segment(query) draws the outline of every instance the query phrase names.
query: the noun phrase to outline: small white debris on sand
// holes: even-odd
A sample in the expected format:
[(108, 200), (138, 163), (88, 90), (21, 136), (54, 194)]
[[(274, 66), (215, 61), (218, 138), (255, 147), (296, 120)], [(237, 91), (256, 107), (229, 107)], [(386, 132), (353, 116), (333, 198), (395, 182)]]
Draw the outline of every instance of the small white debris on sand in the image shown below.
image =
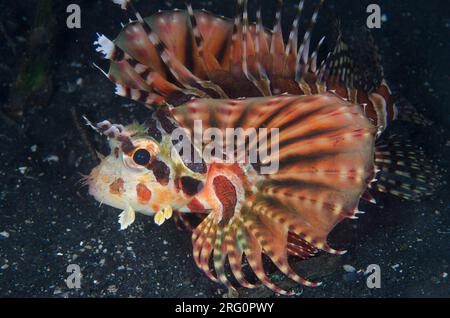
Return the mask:
[(9, 238), (10, 236), (11, 235), (7, 232), (5, 231), (1, 231), (3, 232), (0, 232), (0, 235), (4, 237), (5, 238)]
[(37, 151), (37, 145), (32, 145), (30, 148), (31, 152), (33, 152), (33, 153)]
[(448, 273), (447, 272), (443, 272), (442, 274), (442, 278), (447, 278), (448, 277)]
[(53, 293), (53, 295), (58, 295), (62, 293), (62, 290), (58, 288), (56, 288)]
[(56, 163), (59, 162), (59, 157), (56, 155), (50, 155), (46, 157), (42, 160), (45, 162), (54, 163), (52, 162)]
[(20, 167), (18, 169), (21, 174), (25, 174), (26, 170), (27, 172), (28, 167), (24, 166)]
[(116, 286), (117, 285), (111, 285), (109, 286), (108, 286), (107, 290), (108, 292), (113, 294), (117, 293), (118, 289)]
[(401, 266), (398, 264), (396, 264), (390, 267), (395, 270), (396, 270)]
[(343, 268), (346, 272), (351, 273), (355, 272), (356, 270), (353, 266), (349, 265), (345, 264), (347, 265), (343, 265)]

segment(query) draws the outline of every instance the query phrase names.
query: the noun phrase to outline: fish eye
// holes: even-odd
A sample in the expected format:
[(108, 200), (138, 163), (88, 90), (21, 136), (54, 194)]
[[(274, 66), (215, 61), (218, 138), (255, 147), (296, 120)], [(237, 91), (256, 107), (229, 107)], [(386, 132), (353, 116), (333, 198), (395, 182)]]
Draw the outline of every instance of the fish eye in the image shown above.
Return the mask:
[(134, 146), (133, 151), (127, 152), (123, 152), (122, 159), (126, 167), (140, 171), (144, 170), (158, 155), (159, 151), (159, 147), (156, 143), (151, 140), (147, 139), (137, 139), (132, 141)]
[(136, 164), (141, 166), (145, 166), (150, 162), (151, 156), (150, 152), (147, 150), (143, 148), (139, 148), (141, 149), (136, 150), (133, 155), (133, 160)]

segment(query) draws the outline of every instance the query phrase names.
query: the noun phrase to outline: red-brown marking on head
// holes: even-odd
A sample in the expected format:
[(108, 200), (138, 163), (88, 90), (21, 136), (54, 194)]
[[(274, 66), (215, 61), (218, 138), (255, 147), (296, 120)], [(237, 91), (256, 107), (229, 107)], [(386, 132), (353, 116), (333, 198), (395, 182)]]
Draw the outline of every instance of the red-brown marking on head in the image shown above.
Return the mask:
[(213, 181), (214, 189), (216, 195), (219, 200), (222, 204), (223, 208), (223, 212), (222, 221), (226, 225), (234, 214), (234, 212), (237, 202), (237, 197), (235, 188), (231, 181), (227, 177), (219, 175), (219, 176), (215, 177)]
[(110, 193), (112, 194), (121, 195), (124, 191), (124, 180), (121, 178), (117, 178), (110, 184), (109, 189)]
[(206, 211), (205, 207), (203, 205), (198, 199), (194, 197), (188, 204), (187, 206), (190, 210), (192, 212), (202, 212)]
[(151, 192), (144, 184), (140, 183), (136, 185), (136, 189), (138, 200), (140, 204), (145, 204), (149, 202), (151, 198), (152, 194)]

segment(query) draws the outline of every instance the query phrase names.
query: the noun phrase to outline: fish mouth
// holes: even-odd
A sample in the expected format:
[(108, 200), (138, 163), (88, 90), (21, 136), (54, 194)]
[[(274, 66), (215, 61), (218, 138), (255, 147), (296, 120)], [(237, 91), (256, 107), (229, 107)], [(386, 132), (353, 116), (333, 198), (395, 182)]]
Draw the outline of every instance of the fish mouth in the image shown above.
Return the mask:
[(120, 194), (115, 194), (111, 193), (111, 183), (106, 180), (102, 180), (102, 175), (100, 166), (93, 169), (87, 179), (88, 191), (90, 195), (94, 197), (96, 201), (100, 202), (100, 205), (105, 204), (112, 207), (120, 209), (126, 208), (129, 204), (124, 196)]
[(86, 183), (88, 187), (88, 190), (89, 194), (93, 196), (97, 199), (97, 197), (99, 193), (98, 189), (99, 187), (98, 180), (100, 172), (100, 165), (94, 168), (93, 168), (89, 175), (88, 175), (86, 179)]

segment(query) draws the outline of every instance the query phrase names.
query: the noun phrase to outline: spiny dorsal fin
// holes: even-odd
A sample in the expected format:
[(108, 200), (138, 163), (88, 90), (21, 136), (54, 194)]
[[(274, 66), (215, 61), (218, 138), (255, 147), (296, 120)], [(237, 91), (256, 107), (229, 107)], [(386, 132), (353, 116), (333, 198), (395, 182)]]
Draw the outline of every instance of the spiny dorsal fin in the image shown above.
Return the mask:
[(352, 27), (342, 28), (339, 20), (335, 20), (337, 34), (335, 47), (332, 53), (326, 62), (326, 75), (331, 81), (335, 81), (344, 84), (346, 87), (360, 89), (369, 94), (378, 88), (381, 84), (384, 78), (384, 71), (381, 62), (381, 56), (373, 38), (367, 29), (360, 27)]
[(171, 72), (172, 74), (184, 87), (193, 92), (200, 97), (224, 97), (226, 96), (218, 86), (211, 82), (200, 79), (190, 72), (182, 62), (178, 60), (171, 50), (169, 50), (163, 41), (159, 37), (157, 33), (152, 30), (152, 26), (147, 21), (143, 19), (141, 15), (134, 6), (131, 0), (123, 0), (125, 1), (118, 0), (117, 4), (120, 4), (123, 9), (129, 9), (133, 11), (139, 22), (142, 26), (147, 36), (151, 43), (157, 50), (162, 60)]
[(236, 6), (236, 13), (233, 24), (233, 31), (231, 39), (230, 60), (230, 66), (237, 65), (241, 64), (242, 50), (243, 50), (242, 43), (242, 17), (244, 10), (244, 0), (238, 0)]
[(317, 22), (319, 11), (323, 4), (324, 0), (321, 0), (317, 5), (312, 16), (310, 23), (303, 37), (302, 43), (301, 43), (296, 57), (295, 74), (295, 78), (296, 82), (300, 83), (302, 81), (304, 73), (308, 72), (309, 68), (309, 52), (310, 48), (311, 36), (313, 30)]
[(277, 7), (275, 15), (275, 21), (274, 26), (272, 32), (270, 48), (270, 53), (272, 60), (272, 73), (277, 74), (282, 73), (285, 59), (285, 47), (283, 37), (282, 27), (281, 23), (283, 4), (283, 0), (277, 0)]
[(261, 85), (265, 88), (266, 93), (265, 96), (271, 96), (272, 94), (270, 84), (270, 80), (267, 73), (267, 70), (264, 64), (266, 64), (261, 60), (261, 56), (267, 56), (269, 51), (266, 39), (266, 35), (262, 21), (262, 8), (261, 1), (258, 1), (258, 5), (256, 13), (256, 32), (255, 41), (256, 61), (257, 65), (256, 65), (260, 79), (262, 83)]
[(300, 20), (304, 5), (304, 0), (300, 0), (297, 6), (296, 10), (296, 14), (292, 24), (291, 31), (289, 35), (288, 42), (285, 51), (286, 60), (285, 63), (285, 71), (284, 69), (285, 76), (291, 76), (293, 69), (297, 59), (298, 41), (298, 36)]

